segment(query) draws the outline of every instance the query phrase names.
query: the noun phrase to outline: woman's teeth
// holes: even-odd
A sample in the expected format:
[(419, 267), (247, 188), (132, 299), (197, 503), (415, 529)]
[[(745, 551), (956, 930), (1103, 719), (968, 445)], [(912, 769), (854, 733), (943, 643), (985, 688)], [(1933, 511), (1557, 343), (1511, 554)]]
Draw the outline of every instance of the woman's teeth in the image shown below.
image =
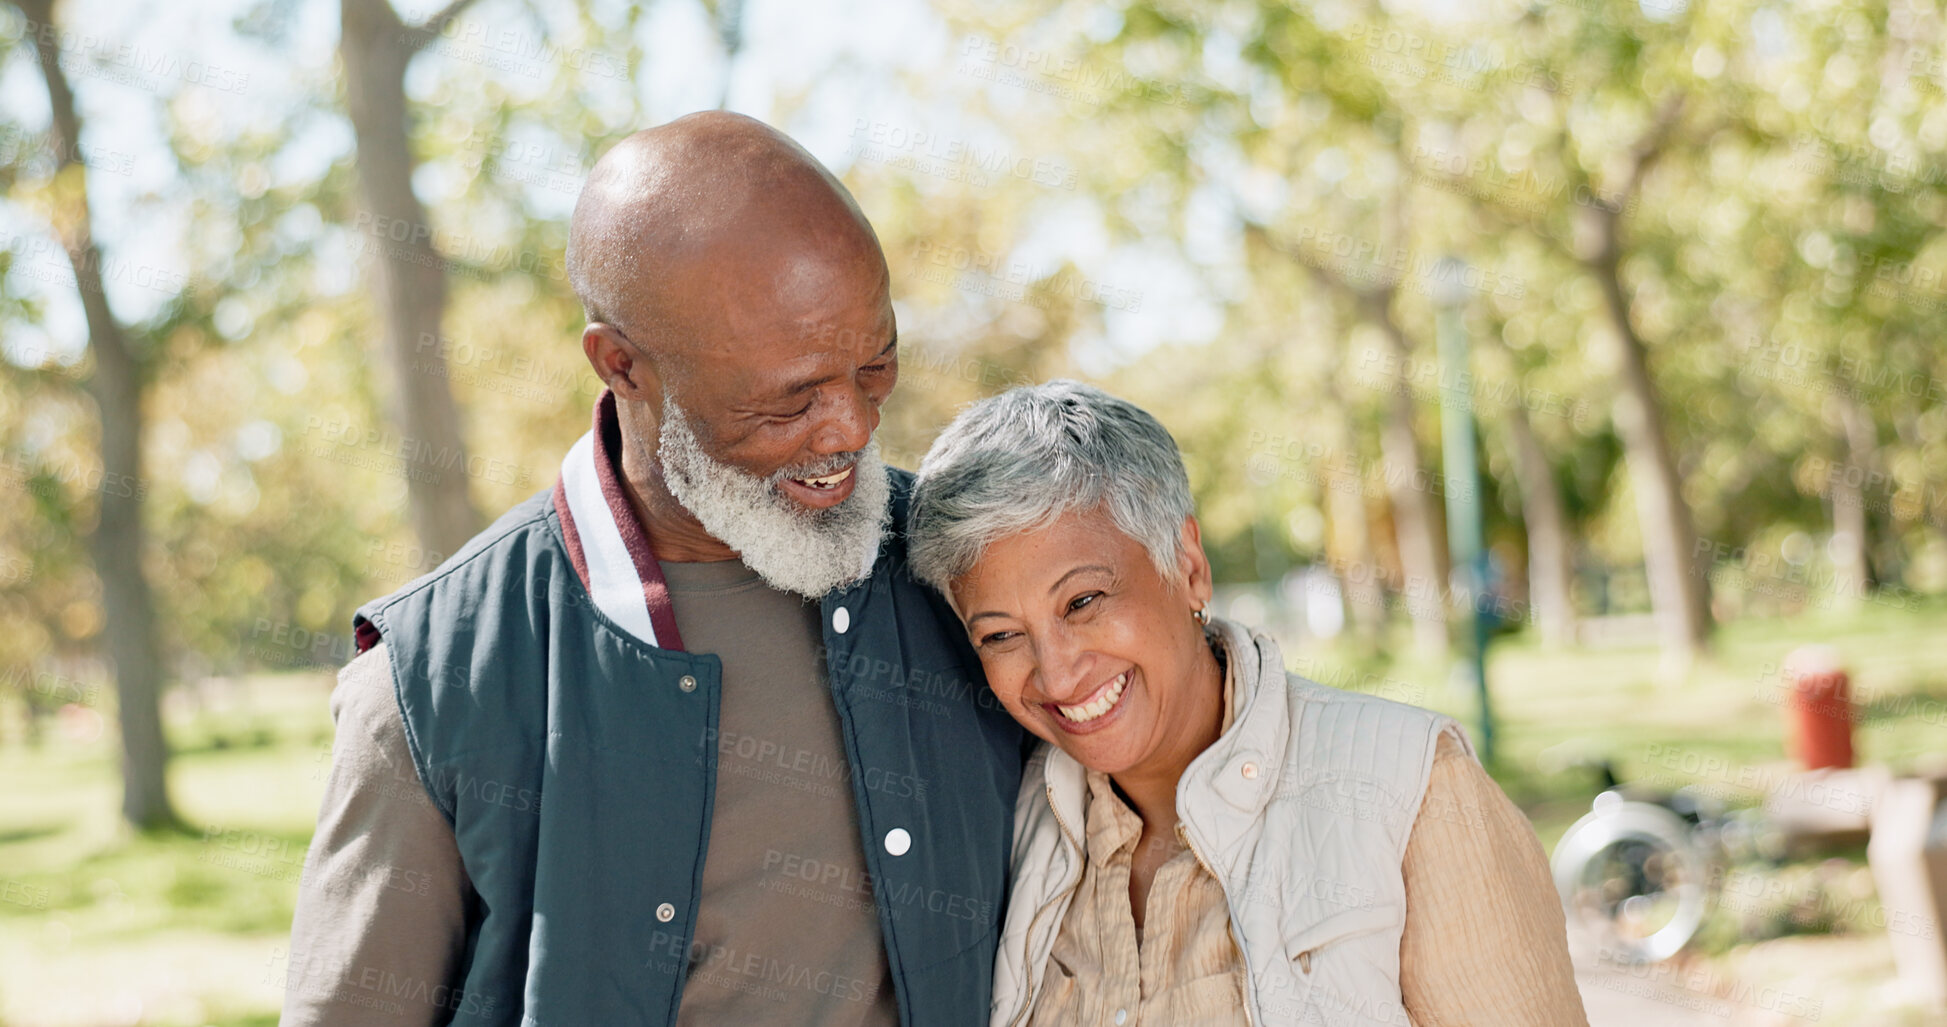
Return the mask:
[(1128, 672), (1125, 671), (1114, 679), (1108, 687), (1087, 703), (1071, 706), (1057, 704), (1056, 708), (1064, 718), (1071, 722), (1078, 723), (1087, 722), (1103, 715), (1113, 708), (1125, 690), (1128, 680)]
[(832, 489), (843, 483), (851, 474), (854, 468), (848, 467), (840, 471), (823, 477), (793, 479), (800, 483), (816, 489)]

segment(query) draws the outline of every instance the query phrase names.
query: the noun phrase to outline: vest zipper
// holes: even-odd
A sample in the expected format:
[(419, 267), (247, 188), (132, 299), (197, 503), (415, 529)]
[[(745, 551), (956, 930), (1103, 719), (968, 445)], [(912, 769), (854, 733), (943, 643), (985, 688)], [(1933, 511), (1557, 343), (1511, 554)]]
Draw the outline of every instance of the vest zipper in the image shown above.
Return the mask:
[[(1057, 903), (1047, 903), (1035, 912), (1025, 933), (1023, 966), (1030, 983), (1022, 1010), (1009, 1022), (1009, 1027), (1018, 1027), (1031, 1013), (1035, 996), (1032, 981), (1032, 970), (1029, 964), (1031, 958), (1036, 926), (1042, 915)], [(1052, 785), (1046, 785), (1046, 793), (1050, 808), (1064, 836), (1081, 854), (1081, 859), (1086, 859), (1086, 853), (1061, 815), (1054, 799)], [(1070, 895), (1079, 887), (1081, 875), (1077, 874), (1075, 882), (1065, 894)]]
[[(1237, 949), (1245, 971), (1244, 987), (1247, 992), (1240, 996), (1247, 1027), (1256, 1023), (1252, 1012), (1255, 990), (1251, 977), (1249, 960), (1239, 932), (1235, 915), (1229, 908), (1228, 893), (1226, 889), (1227, 928)], [(1206, 873), (1223, 885), (1223, 878), (1217, 875), (1202, 855), (1188, 833), (1187, 827), (1179, 822), (1178, 835)]]

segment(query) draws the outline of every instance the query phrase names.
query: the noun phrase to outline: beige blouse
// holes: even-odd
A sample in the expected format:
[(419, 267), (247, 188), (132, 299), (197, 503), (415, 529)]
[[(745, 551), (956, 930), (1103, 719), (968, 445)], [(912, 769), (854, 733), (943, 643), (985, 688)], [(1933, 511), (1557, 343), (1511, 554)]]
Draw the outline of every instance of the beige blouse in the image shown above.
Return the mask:
[[(1402, 1003), (1416, 1027), (1586, 1027), (1587, 1022), (1566, 950), (1564, 919), (1541, 847), (1527, 820), (1480, 765), (1444, 734), (1402, 864), (1407, 912), (1401, 947)], [(1086, 854), (1082, 876), (1054, 944), (1043, 988), (1033, 1003), (1031, 1027), (1092, 1023), (1120, 1027), (1242, 1027), (1248, 1023), (1244, 1002), (1245, 970), (1229, 928), (1227, 905), (1220, 882), (1198, 861), (1177, 827), (1178, 852), (1158, 869), (1145, 902), (1144, 931), (1136, 931), (1128, 883), (1142, 820), (1116, 794), (1108, 776), (1091, 771), (1084, 827)], [(1224, 709), (1231, 709), (1232, 683), (1226, 670)]]

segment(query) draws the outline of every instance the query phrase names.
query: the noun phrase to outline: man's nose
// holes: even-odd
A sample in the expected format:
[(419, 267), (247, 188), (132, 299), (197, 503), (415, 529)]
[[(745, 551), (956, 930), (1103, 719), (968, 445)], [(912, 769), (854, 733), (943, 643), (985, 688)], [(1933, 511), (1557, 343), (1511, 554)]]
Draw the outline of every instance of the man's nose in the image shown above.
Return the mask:
[(821, 454), (856, 452), (865, 448), (877, 426), (879, 419), (878, 407), (862, 389), (855, 385), (846, 389), (844, 397), (828, 406), (829, 414), (820, 426), (812, 447)]

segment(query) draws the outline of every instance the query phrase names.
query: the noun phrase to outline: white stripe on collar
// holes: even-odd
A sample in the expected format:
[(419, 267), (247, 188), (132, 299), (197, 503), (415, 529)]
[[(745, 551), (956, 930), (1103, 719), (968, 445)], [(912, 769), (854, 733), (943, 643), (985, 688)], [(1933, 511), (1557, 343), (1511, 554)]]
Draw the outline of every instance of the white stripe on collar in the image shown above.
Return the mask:
[(584, 554), (590, 593), (598, 609), (638, 640), (652, 647), (660, 647), (646, 603), (644, 585), (605, 498), (595, 464), (595, 438), (592, 430), (582, 436), (570, 450), (561, 465), (564, 490)]

